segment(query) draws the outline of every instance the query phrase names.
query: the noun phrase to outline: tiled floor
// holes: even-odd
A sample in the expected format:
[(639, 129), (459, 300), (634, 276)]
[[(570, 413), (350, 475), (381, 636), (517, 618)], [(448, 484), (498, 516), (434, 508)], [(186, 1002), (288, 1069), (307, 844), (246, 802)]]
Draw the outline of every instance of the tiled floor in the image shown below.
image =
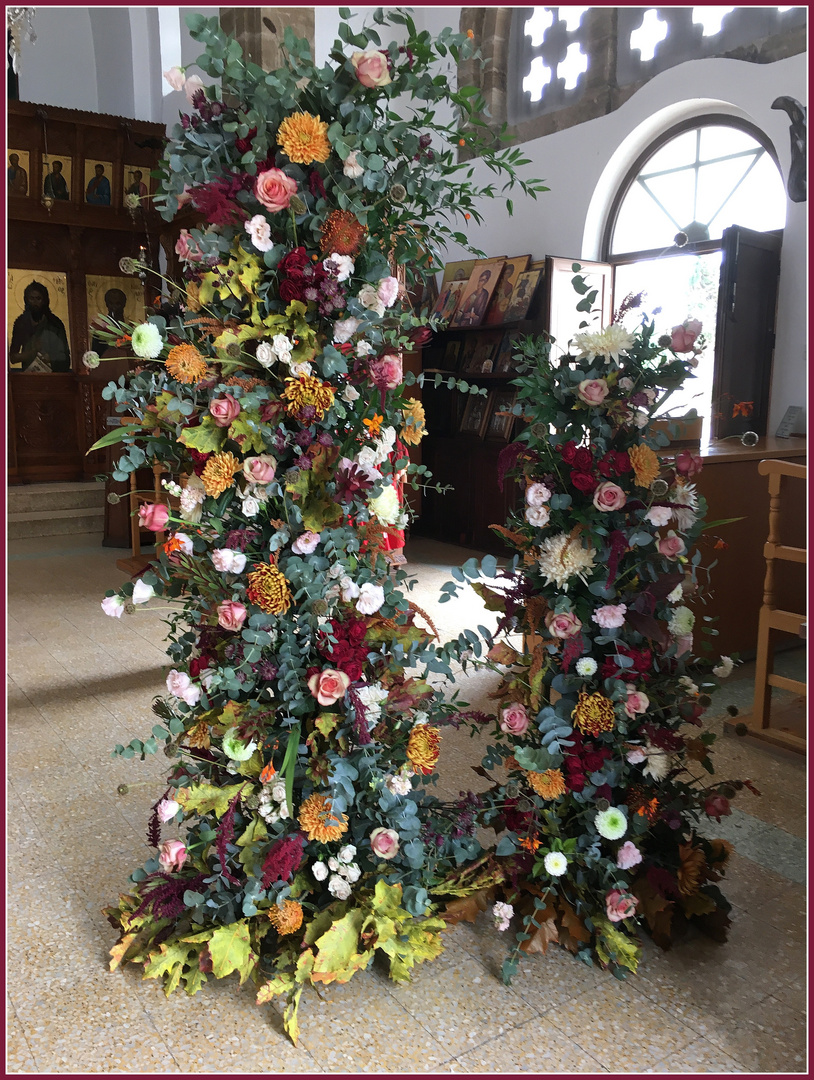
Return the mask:
[[(805, 764), (801, 758), (725, 735), (716, 756), (720, 774), (751, 778), (764, 795), (739, 798), (737, 811), (712, 831), (734, 839), (739, 848), (723, 886), (734, 906), (731, 938), (725, 946), (690, 936), (664, 955), (647, 941), (639, 974), (621, 983), (553, 948), (546, 957), (525, 958), (510, 989), (497, 978), (506, 947), (486, 918), (454, 928), (442, 957), (419, 968), (411, 985), (397, 986), (376, 968), (318, 994), (308, 990), (300, 1010), (301, 1045), (292, 1047), (273, 1008), (255, 1006), (252, 991), (229, 981), (210, 984), (194, 999), (178, 993), (167, 1000), (156, 981), (142, 982), (137, 968), (107, 972), (107, 952), (116, 936), (99, 911), (124, 888), (127, 875), (146, 856), (146, 810), (163, 789), (166, 760), (159, 756), (144, 763), (110, 759), (111, 746), (150, 733), (150, 698), (163, 689), (162, 603), (120, 621), (104, 617), (98, 605), (105, 590), (123, 580), (114, 565), (121, 552), (100, 547), (96, 537), (73, 536), (9, 542), (8, 902), (8, 1073), (108, 1073), (603, 1072), (805, 1072)], [(417, 539), (407, 552), (420, 584), (411, 596), (432, 615), (443, 637), (490, 619), (473, 593), (453, 604), (438, 605), (434, 598), (450, 567), (473, 553)], [(453, 794), (482, 782), (469, 768), (479, 760), (478, 740), (451, 730), (444, 735), (439, 792)], [(751, 667), (732, 678), (713, 708), (720, 729), (726, 704), (749, 705)], [(483, 673), (465, 681), (466, 700), (480, 701), (493, 678)], [(781, 662), (799, 669), (799, 654)]]

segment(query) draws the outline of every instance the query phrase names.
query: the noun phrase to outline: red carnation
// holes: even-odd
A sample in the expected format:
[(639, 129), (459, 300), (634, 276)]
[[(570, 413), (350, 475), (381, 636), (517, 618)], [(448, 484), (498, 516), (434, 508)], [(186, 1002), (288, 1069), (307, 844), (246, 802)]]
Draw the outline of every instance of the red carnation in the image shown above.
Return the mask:
[(302, 277), (305, 266), (309, 264), (309, 259), (306, 250), (304, 246), (299, 246), (291, 251), (281, 259), (278, 265), (278, 271), (288, 277)]

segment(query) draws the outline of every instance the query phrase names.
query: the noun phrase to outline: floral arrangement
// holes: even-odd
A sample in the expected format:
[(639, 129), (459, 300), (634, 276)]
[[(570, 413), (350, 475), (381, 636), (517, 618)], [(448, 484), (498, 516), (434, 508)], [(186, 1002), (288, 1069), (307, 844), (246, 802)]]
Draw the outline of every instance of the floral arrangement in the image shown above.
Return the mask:
[[(130, 888), (105, 914), (120, 932), (110, 967), (128, 960), (143, 965), (145, 975), (195, 994), (208, 979), (234, 974), (259, 984), (258, 1001), (286, 995), (285, 1027), (296, 1042), (298, 1000), (304, 984), (347, 980), (381, 951), (395, 980), (440, 951), (442, 922), (429, 892), (479, 854), (472, 799), (447, 807), (428, 794), (440, 755), (440, 725), (456, 706), (428, 681), (429, 672), (451, 675), (450, 660), (472, 647), (471, 633), (440, 649), (429, 621), (405, 595), (406, 576), (390, 566), (406, 518), (402, 487), (427, 477), (406, 451), (425, 434), (422, 404), (406, 394), (401, 352), (429, 338), (430, 318), (410, 309), (405, 290), (432, 267), (434, 246), (452, 236), (455, 217), (477, 215), (477, 201), (496, 195), (493, 186), (477, 188), (454, 155), (460, 141), (477, 150), (506, 184), (536, 195), (542, 184), (518, 179), (519, 152), (482, 149), (475, 127), (481, 99), (436, 73), (438, 58), (475, 55), (471, 36), (446, 30), (433, 41), (398, 9), (373, 15), (376, 26), (396, 26), (403, 42), (383, 45), (374, 26), (357, 35), (343, 22), (328, 65), (316, 68), (304, 43), (285, 30), (285, 67), (269, 74), (247, 61), (213, 21), (191, 14), (187, 25), (206, 50), (197, 63), (219, 86), (176, 69), (167, 76), (191, 101), (167, 148), (157, 203), (169, 219), (184, 205), (210, 224), (182, 232), (176, 249), (184, 267), (177, 312), (136, 325), (106, 322), (106, 340), (131, 350), (135, 370), (106, 388), (122, 423), (96, 445), (123, 444), (113, 477), (123, 481), (145, 464), (162, 463), (167, 500), (142, 504), (138, 522), (161, 538), (151, 567), (102, 601), (107, 616), (122, 617), (156, 596), (167, 601), (170, 667), (152, 735), (114, 750), (127, 759), (163, 750), (171, 762), (167, 788), (153, 806), (146, 836), (155, 853), (131, 875)], [(452, 103), (458, 118), (446, 126), (434, 117), (439, 102)], [(146, 266), (126, 260), (123, 270), (144, 273)]]
[[(734, 666), (729, 656), (716, 663), (692, 654), (699, 628), (714, 635), (713, 619), (695, 614), (707, 573), (699, 547), (707, 505), (693, 484), (702, 460), (688, 451), (669, 454), (669, 436), (650, 429), (650, 419), (695, 367), (699, 324), (694, 319), (659, 338), (646, 315), (632, 332), (621, 321), (639, 301), (628, 297), (614, 323), (601, 330), (583, 329), (556, 363), (549, 338), (526, 338), (519, 343), (518, 406), (529, 426), (503, 453), (500, 472), (517, 477), (525, 491), (523, 508), (496, 530), (519, 554), (495, 584), (476, 580), (495, 568), (472, 560), (453, 576), (470, 582), (501, 619), (487, 659), (502, 676), (495, 693), (494, 741), (483, 760), (483, 774), (493, 781), (478, 819), (501, 835), (478, 893), (454, 902), (454, 918), (470, 918), (493, 899), (496, 926), (505, 931), (515, 913), (523, 919), (503, 972), (507, 983), (516, 969), (520, 951), (544, 952), (555, 941), (589, 962), (597, 961), (620, 977), (637, 967), (641, 926), (664, 948), (691, 920), (722, 941), (729, 907), (718, 886), (732, 848), (726, 841), (705, 839), (698, 822), (730, 813), (730, 799), (750, 781), (714, 781), (710, 750), (716, 735), (699, 729), (711, 693)], [(586, 295), (589, 287), (574, 263), (574, 288)], [(453, 581), (444, 587), (448, 598), (460, 587)], [(589, 310), (593, 297), (587, 294), (580, 310)]]

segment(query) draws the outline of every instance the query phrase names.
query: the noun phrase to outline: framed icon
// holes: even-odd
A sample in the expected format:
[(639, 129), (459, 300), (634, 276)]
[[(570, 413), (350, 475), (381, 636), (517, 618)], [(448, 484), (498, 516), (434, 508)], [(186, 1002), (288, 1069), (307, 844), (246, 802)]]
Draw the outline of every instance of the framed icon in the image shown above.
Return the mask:
[(488, 305), (497, 285), (501, 271), (505, 261), (504, 257), (492, 259), (479, 260), (474, 267), (466, 288), (450, 323), (454, 327), (478, 327), (482, 322)]
[(489, 397), (487, 415), (483, 430), (485, 438), (503, 441), (509, 441), (516, 418), (511, 411), (516, 402), (517, 396), (517, 390), (511, 387), (501, 388), (492, 391)]
[(435, 304), (433, 311), (441, 320), (448, 323), (452, 318), (456, 310), (461, 297), (467, 285), (467, 281), (452, 281), (443, 286)]
[(9, 196), (23, 197), (29, 195), (30, 169), (30, 156), (27, 150), (8, 149), (7, 191)]
[(42, 270), (11, 269), (7, 270), (7, 332), (9, 366), (11, 370), (69, 371), (71, 347), (67, 284), (66, 273)]
[(503, 336), (495, 356), (494, 369), (495, 373), (507, 375), (515, 374), (517, 370), (517, 363), (514, 358), (515, 343), (518, 336), (516, 333), (506, 332)]
[(150, 195), (150, 172), (148, 167), (143, 166), (124, 164), (123, 169), (123, 181), (122, 204), (126, 206), (126, 196), (134, 195), (144, 202)]
[(52, 155), (48, 157), (42, 156), (43, 196), (52, 198), (57, 201), (70, 201), (71, 197), (72, 167), (72, 158), (67, 155)]
[(85, 159), (84, 166), (84, 202), (90, 205), (101, 206), (110, 206), (112, 201), (112, 177), (113, 167), (112, 162), (93, 159)]
[(457, 281), (468, 282), (473, 268), (476, 261), (475, 257), (470, 259), (455, 261), (446, 264), (442, 273), (441, 293), (449, 282)]
[(524, 319), (527, 315), (543, 273), (541, 270), (531, 270), (520, 274), (509, 305), (505, 315), (506, 322)]
[(481, 395), (471, 395), (466, 403), (460, 425), (459, 434), (481, 437), (487, 419), (488, 399)]
[(519, 275), (527, 270), (531, 258), (530, 254), (507, 259), (501, 272), (500, 277), (484, 318), (484, 325), (497, 325), (504, 322)]
[(117, 321), (142, 322), (146, 316), (143, 284), (137, 277), (86, 275), (85, 279), (87, 303), (87, 312), (92, 334), (93, 324), (97, 316), (113, 312)]

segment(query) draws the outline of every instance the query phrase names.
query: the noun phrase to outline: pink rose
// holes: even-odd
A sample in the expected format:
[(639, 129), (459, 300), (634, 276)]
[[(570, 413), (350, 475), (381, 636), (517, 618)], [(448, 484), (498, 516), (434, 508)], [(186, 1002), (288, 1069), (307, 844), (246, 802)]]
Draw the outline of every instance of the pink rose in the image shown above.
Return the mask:
[(398, 278), (390, 276), (380, 280), (377, 290), (377, 295), (387, 309), (395, 303), (398, 296), (399, 288)]
[(343, 698), (350, 683), (350, 678), (345, 672), (332, 669), (326, 669), (319, 673), (312, 675), (308, 681), (308, 687), (312, 694), (322, 706), (328, 706)]
[(627, 700), (624, 707), (626, 715), (632, 719), (637, 715), (645, 713), (649, 707), (650, 704), (648, 696), (644, 693), (637, 690), (634, 684), (626, 684)]
[(544, 484), (536, 481), (528, 486), (525, 493), (525, 501), (527, 506), (538, 507), (542, 506), (550, 500), (552, 494), (549, 488)]
[(399, 835), (395, 830), (382, 828), (380, 827), (373, 830), (370, 835), (371, 848), (373, 853), (380, 858), (387, 860), (394, 858), (399, 850)]
[(193, 99), (196, 93), (200, 90), (204, 90), (205, 86), (199, 75), (194, 74), (186, 78), (183, 88), (189, 104), (193, 104)]
[(190, 232), (186, 229), (182, 229), (175, 246), (175, 251), (181, 260), (188, 262), (199, 262), (203, 260), (203, 255), (195, 244)]
[(627, 607), (624, 603), (619, 605), (604, 605), (596, 609), (591, 616), (592, 620), (605, 629), (609, 629), (621, 627), (624, 624)]
[(689, 352), (693, 350), (694, 344), (702, 328), (702, 323), (698, 320), (687, 320), (682, 324), (673, 328), (671, 332), (671, 349), (675, 352)]
[(562, 639), (566, 639), (574, 636), (581, 630), (582, 626), (581, 620), (570, 612), (556, 613), (549, 611), (545, 617), (546, 626), (550, 634), (555, 637)]
[(689, 478), (691, 478), (701, 471), (703, 466), (703, 462), (700, 456), (694, 455), (688, 450), (683, 450), (676, 456), (674, 464), (677, 472)]
[(139, 508), (138, 519), (140, 526), (155, 532), (161, 532), (165, 530), (169, 516), (169, 510), (166, 504), (162, 503), (155, 504), (144, 504)]
[(705, 800), (704, 807), (705, 813), (710, 817), (720, 822), (722, 816), (727, 816), (731, 814), (731, 809), (728, 798), (718, 793), (712, 793), (707, 796)]
[(378, 50), (372, 49), (364, 52), (354, 52), (351, 57), (351, 62), (359, 82), (364, 86), (370, 88), (377, 88), (391, 83), (386, 54)]
[(163, 73), (165, 79), (174, 91), (180, 91), (184, 88), (185, 78), (184, 69), (178, 66), (172, 66), (170, 70)]
[(601, 404), (605, 399), (610, 391), (606, 380), (602, 379), (594, 379), (592, 380), (584, 380), (578, 384), (577, 395), (584, 403), (593, 406)]
[(170, 873), (181, 869), (187, 858), (188, 853), (184, 843), (176, 839), (161, 842), (158, 849), (159, 853), (158, 861), (160, 866), (164, 872)]
[(528, 728), (530, 723), (530, 719), (525, 707), (521, 704), (517, 703), (513, 703), (501, 711), (500, 728), (504, 733), (515, 735), (522, 735)]
[(621, 869), (629, 869), (642, 862), (642, 854), (633, 842), (627, 840), (620, 848), (617, 853), (617, 866)]
[(156, 812), (161, 823), (167, 823), (174, 819), (181, 806), (173, 799), (165, 798), (160, 801), (156, 807)]
[(271, 168), (258, 175), (255, 183), (254, 194), (258, 201), (269, 211), (276, 212), (286, 210), (289, 206), (292, 196), (296, 194), (297, 188), (297, 182), (277, 168)]
[(395, 354), (386, 354), (369, 360), (369, 368), (371, 377), (375, 385), (381, 390), (391, 390), (396, 388), (403, 382), (403, 372), (401, 355)]
[(246, 458), (243, 463), (243, 471), (245, 479), (250, 483), (267, 484), (274, 479), (277, 461), (273, 456), (266, 454), (261, 454)]
[(310, 531), (306, 531), (295, 540), (292, 545), (292, 551), (298, 554), (310, 554), (314, 551), (319, 542), (320, 534)]
[(247, 617), (248, 612), (245, 606), (239, 602), (229, 601), (224, 601), (217, 607), (218, 623), (222, 628), (228, 631), (239, 631)]
[(599, 511), (609, 512), (621, 509), (627, 503), (627, 495), (619, 486), (609, 481), (604, 481), (598, 485), (594, 493), (593, 504)]
[(675, 559), (686, 552), (686, 546), (683, 539), (670, 529), (666, 537), (660, 538), (657, 543), (659, 553), (669, 559)]
[(630, 894), (615, 889), (609, 891), (606, 895), (606, 914), (610, 921), (619, 922), (635, 915), (638, 904), (637, 898)]
[(227, 393), (224, 397), (212, 400), (209, 405), (209, 409), (210, 413), (214, 419), (216, 426), (225, 428), (229, 426), (239, 414), (241, 410), (240, 404), (232, 395)]

